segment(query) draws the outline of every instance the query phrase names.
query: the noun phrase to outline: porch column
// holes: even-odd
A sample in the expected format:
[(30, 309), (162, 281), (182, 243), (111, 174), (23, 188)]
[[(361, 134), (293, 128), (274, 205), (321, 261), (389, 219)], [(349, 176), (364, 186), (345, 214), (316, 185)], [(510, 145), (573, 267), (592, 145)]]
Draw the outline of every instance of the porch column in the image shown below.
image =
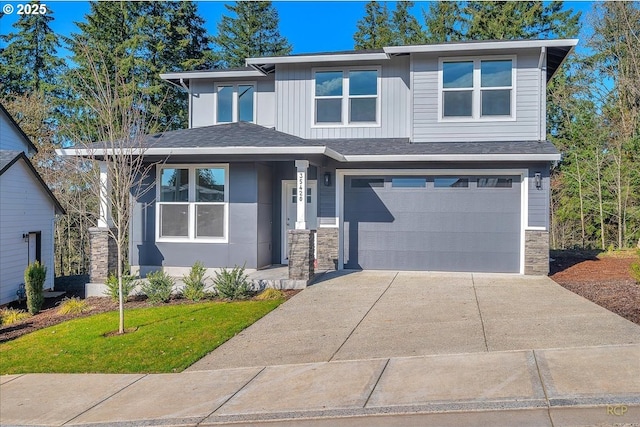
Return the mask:
[(309, 162), (306, 160), (296, 160), (295, 164), (297, 171), (296, 183), (297, 203), (297, 217), (295, 225), (295, 230), (303, 230), (307, 229), (306, 221), (306, 217), (307, 173)]
[(110, 195), (111, 193), (111, 185), (108, 174), (108, 166), (106, 162), (100, 160), (99, 164), (100, 170), (99, 206), (99, 216), (97, 224), (97, 228), (109, 228), (113, 227), (111, 199)]
[(115, 272), (117, 268), (117, 249), (113, 238), (110, 233), (114, 226), (112, 218), (111, 191), (111, 187), (108, 173), (108, 166), (106, 162), (102, 161), (98, 163), (100, 168), (99, 183), (99, 216), (97, 222), (97, 227), (89, 228), (90, 240), (90, 283), (85, 285), (85, 292), (86, 296), (94, 296), (102, 293), (91, 289), (92, 284), (100, 284), (104, 283), (110, 273)]

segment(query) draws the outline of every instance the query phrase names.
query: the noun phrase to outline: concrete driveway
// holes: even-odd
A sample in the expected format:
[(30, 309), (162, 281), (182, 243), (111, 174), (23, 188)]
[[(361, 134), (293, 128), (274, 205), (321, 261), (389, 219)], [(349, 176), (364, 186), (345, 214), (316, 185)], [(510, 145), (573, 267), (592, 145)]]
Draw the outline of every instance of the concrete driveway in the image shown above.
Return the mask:
[(547, 277), (486, 274), (368, 271), (327, 273), (320, 281), (308, 288), (189, 368), (194, 371), (230, 368), (334, 361), (448, 354), (632, 344), (640, 344), (640, 327), (563, 288)]

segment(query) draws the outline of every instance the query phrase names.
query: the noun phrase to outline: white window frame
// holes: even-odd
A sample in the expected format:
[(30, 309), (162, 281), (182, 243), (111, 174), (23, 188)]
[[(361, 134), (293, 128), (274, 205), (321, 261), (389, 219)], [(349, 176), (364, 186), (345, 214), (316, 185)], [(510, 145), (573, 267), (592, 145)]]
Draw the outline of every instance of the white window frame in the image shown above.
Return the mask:
[[(219, 82), (214, 85), (214, 103), (213, 114), (214, 124), (222, 124), (235, 123), (239, 121), (239, 106), (238, 85), (254, 86), (253, 101), (253, 119), (250, 123), (256, 123), (257, 107), (257, 82), (255, 81), (244, 82), (238, 81), (231, 82)], [(229, 86), (233, 87), (232, 106), (232, 121), (229, 122), (225, 121), (218, 121), (218, 95), (220, 87), (229, 87)]]
[[(155, 234), (156, 242), (210, 243), (228, 243), (229, 219), (229, 164), (161, 164), (156, 166), (156, 191)], [(215, 168), (224, 169), (225, 173), (224, 192), (224, 202), (195, 202), (196, 186), (196, 179), (195, 173), (196, 169), (208, 169)], [(224, 205), (224, 220), (223, 237), (218, 237), (196, 238), (196, 205)], [(188, 237), (162, 237), (160, 234), (160, 214), (162, 205), (172, 205), (170, 204), (181, 205), (188, 204)], [(163, 169), (188, 169), (189, 179), (188, 201), (184, 202), (161, 202), (162, 172)]]
[[(381, 75), (382, 67), (378, 65), (371, 66), (331, 67), (312, 68), (311, 73), (311, 128), (331, 128), (354, 127), (381, 127)], [(372, 95), (349, 95), (349, 71), (377, 71), (376, 118), (375, 122), (351, 122), (349, 107), (351, 98), (372, 98)], [(329, 72), (331, 71), (342, 72), (343, 79), (342, 92), (342, 96), (323, 96), (319, 99), (341, 99), (341, 118), (341, 122), (329, 123), (316, 123), (316, 83), (315, 76), (316, 72)]]
[[(440, 57), (438, 65), (438, 122), (489, 122), (512, 121), (516, 121), (516, 96), (517, 68), (516, 55), (490, 55), (492, 56), (470, 57)], [(481, 96), (483, 89), (481, 86), (481, 62), (492, 60), (512, 60), (512, 77), (511, 86), (507, 87), (496, 87), (484, 88), (484, 90), (498, 90), (511, 89), (511, 114), (507, 116), (481, 116)], [(469, 117), (444, 117), (444, 94), (448, 89), (443, 88), (443, 64), (451, 62), (473, 62), (473, 84), (472, 88), (462, 88), (453, 90), (472, 90), (472, 115)]]

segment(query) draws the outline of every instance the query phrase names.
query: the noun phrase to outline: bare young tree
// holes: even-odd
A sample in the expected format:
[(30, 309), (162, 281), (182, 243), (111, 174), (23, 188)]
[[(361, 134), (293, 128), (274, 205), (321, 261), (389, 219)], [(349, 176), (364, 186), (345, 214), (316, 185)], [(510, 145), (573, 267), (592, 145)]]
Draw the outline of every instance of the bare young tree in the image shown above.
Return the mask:
[(149, 110), (142, 100), (133, 75), (122, 75), (106, 66), (105, 61), (95, 58), (96, 52), (82, 51), (88, 66), (84, 74), (76, 73), (74, 86), (78, 110), (75, 115), (77, 119), (69, 133), (73, 138), (75, 146), (64, 151), (73, 153), (74, 167), (82, 177), (88, 189), (100, 199), (100, 217), (103, 221), (112, 215), (113, 223), (108, 225), (108, 233), (115, 243), (117, 254), (117, 272), (119, 295), (119, 334), (125, 333), (124, 312), (123, 277), (127, 252), (128, 233), (131, 216), (131, 200), (141, 196), (154, 187), (144, 185), (144, 180), (155, 165), (145, 161), (144, 154), (148, 148), (147, 135), (155, 130), (157, 120), (149, 115)]

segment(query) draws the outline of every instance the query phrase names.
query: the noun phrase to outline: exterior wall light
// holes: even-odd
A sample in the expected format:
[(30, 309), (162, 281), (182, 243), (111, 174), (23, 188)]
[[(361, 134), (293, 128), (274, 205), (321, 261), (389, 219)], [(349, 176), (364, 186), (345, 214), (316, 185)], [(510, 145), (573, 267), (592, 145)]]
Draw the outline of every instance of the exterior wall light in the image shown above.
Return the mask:
[(329, 172), (325, 172), (324, 177), (324, 186), (329, 187), (331, 186), (331, 173)]
[(541, 174), (540, 172), (536, 172), (534, 176), (535, 181), (535, 185), (536, 189), (541, 190), (542, 188), (542, 181)]

